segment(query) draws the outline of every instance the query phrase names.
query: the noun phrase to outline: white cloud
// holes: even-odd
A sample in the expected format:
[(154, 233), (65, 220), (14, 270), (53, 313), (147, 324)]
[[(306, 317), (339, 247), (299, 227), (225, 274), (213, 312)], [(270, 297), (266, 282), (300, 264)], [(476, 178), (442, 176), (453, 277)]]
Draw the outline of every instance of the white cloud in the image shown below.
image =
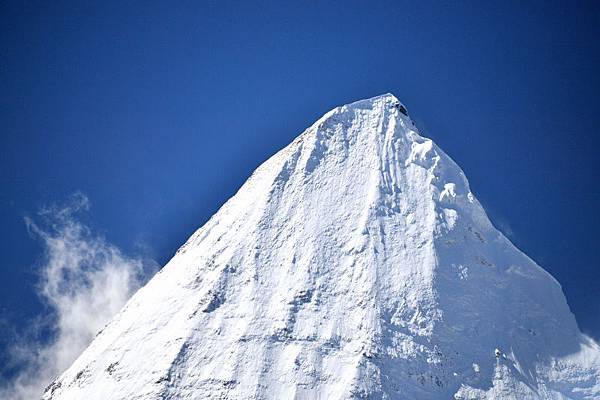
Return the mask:
[(141, 257), (131, 258), (125, 255), (116, 247), (94, 233), (77, 218), (77, 213), (87, 211), (91, 205), (84, 194), (75, 194), (67, 206), (61, 207), (54, 206), (43, 209), (39, 214), (40, 223), (26, 217), (27, 227), (33, 236), (41, 241), (44, 248), (44, 261), (39, 270), (38, 292), (49, 311), (48, 315), (32, 324), (31, 330), (25, 337), (36, 338), (41, 328), (50, 331), (52, 340), (44, 342), (24, 339), (10, 349), (13, 360), (25, 367), (10, 383), (0, 390), (0, 397), (21, 400), (39, 398), (45, 387), (72, 363), (87, 346), (96, 334), (122, 307), (130, 297), (156, 269), (156, 263)]
[(514, 238), (515, 235), (513, 230), (511, 226), (507, 220), (500, 218), (497, 220), (498, 227), (502, 232), (505, 235), (510, 238)]

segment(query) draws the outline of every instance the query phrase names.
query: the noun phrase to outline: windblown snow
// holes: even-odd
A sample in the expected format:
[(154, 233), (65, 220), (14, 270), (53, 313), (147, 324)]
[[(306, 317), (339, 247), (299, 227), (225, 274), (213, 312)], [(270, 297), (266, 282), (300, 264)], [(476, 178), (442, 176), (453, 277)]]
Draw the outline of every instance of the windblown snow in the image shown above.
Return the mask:
[(519, 250), (492, 225), (459, 167), (430, 140), (421, 136), (396, 97), (388, 94), (336, 108), (326, 114), (294, 141), (261, 165), (241, 188), (202, 228), (195, 232), (157, 276), (135, 294), (120, 313), (103, 329), (76, 362), (45, 390), (44, 400), (180, 399), (600, 399), (600, 347), (579, 330), (557, 281)]

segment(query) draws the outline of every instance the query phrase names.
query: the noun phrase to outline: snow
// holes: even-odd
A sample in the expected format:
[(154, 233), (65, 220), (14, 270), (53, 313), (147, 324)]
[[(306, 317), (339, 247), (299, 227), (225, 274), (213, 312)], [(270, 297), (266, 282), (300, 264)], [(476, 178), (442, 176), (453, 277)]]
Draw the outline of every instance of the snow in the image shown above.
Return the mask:
[[(259, 168), (227, 203), (179, 249), (171, 261), (149, 282), (97, 336), (86, 351), (45, 392), (43, 399), (336, 399), (359, 398), (386, 399), (600, 399), (600, 347), (580, 332), (557, 282), (495, 229), (470, 189), (462, 170), (430, 140), (420, 136), (409, 116), (399, 111), (401, 103), (391, 93), (333, 109)], [(502, 349), (503, 357), (495, 358), (495, 348)]]

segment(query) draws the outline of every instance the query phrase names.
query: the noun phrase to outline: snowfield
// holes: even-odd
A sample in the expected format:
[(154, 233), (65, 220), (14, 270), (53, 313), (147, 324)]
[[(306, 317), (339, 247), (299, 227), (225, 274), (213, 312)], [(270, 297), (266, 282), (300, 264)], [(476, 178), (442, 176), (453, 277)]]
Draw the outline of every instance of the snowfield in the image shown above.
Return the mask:
[(429, 139), (421, 137), (399, 100), (388, 94), (336, 108), (326, 114), (294, 141), (260, 166), (239, 190), (203, 227), (193, 234), (161, 272), (142, 288), (66, 372), (46, 389), (44, 400), (169, 399), (600, 399), (600, 347), (580, 332), (557, 281), (518, 249), (492, 225), (459, 167)]

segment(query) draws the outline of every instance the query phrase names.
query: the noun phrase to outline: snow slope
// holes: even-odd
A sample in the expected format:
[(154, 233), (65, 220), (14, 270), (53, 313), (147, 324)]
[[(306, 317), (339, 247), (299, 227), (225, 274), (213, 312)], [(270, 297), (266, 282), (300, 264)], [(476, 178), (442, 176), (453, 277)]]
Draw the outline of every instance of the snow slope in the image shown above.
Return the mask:
[[(388, 94), (336, 108), (326, 114), (294, 141), (259, 167), (242, 187), (202, 228), (195, 232), (160, 273), (139, 291), (97, 337), (75, 363), (45, 391), (44, 399), (351, 399), (600, 399), (600, 346), (580, 333), (558, 283), (494, 228), (471, 191), (462, 170), (429, 139), (421, 137), (395, 97)], [(496, 359), (496, 347), (503, 353)]]

